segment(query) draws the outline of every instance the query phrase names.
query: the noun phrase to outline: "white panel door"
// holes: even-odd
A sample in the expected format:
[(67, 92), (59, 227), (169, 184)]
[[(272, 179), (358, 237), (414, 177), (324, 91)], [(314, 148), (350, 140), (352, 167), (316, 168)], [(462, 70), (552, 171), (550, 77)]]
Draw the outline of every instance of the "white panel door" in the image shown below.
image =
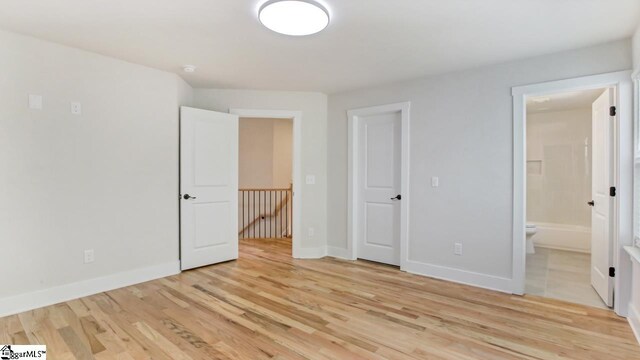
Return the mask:
[(592, 153), (592, 203), (592, 228), (591, 251), (591, 284), (607, 305), (612, 307), (613, 301), (613, 279), (609, 275), (609, 268), (612, 264), (612, 204), (613, 199), (610, 195), (610, 188), (613, 184), (612, 158), (613, 120), (610, 114), (610, 108), (614, 103), (614, 97), (613, 90), (608, 89), (592, 104), (592, 136), (593, 140)]
[(230, 114), (185, 107), (181, 107), (180, 122), (180, 143), (181, 261), (181, 266), (183, 270), (235, 259), (238, 257), (237, 215), (238, 211), (238, 151), (239, 145), (238, 116)]
[(391, 112), (359, 117), (358, 162), (358, 205), (358, 246), (357, 253), (359, 258), (394, 265), (400, 265), (400, 234), (401, 168), (401, 112)]

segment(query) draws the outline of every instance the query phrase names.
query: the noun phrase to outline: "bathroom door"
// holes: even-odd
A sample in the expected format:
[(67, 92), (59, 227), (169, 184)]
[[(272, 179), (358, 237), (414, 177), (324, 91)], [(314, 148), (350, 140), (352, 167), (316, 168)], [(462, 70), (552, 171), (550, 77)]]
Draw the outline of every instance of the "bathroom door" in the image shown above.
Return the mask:
[(608, 306), (613, 306), (613, 278), (609, 276), (609, 268), (613, 265), (612, 238), (612, 222), (613, 198), (610, 193), (610, 187), (615, 185), (612, 168), (613, 160), (613, 150), (612, 152), (614, 120), (610, 114), (610, 107), (614, 105), (614, 94), (612, 89), (608, 89), (592, 104), (592, 200), (589, 204), (592, 208), (591, 270), (591, 283), (594, 288)]

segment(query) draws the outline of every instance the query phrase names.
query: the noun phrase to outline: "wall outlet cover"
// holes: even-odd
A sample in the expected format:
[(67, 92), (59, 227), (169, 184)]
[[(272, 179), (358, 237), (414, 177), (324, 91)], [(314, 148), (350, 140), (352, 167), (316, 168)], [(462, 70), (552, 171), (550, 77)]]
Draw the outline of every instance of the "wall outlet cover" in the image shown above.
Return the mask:
[(71, 113), (75, 115), (80, 115), (82, 111), (81, 104), (82, 103), (76, 102), (72, 102), (71, 105)]
[(455, 243), (454, 246), (454, 254), (457, 255), (462, 255), (463, 249), (462, 243)]
[(84, 253), (84, 262), (85, 264), (94, 262), (95, 261), (94, 250), (92, 249), (88, 250), (85, 250)]
[(29, 108), (32, 109), (37, 110), (41, 110), (42, 108), (42, 96), (40, 95), (29, 94), (28, 98), (29, 104)]

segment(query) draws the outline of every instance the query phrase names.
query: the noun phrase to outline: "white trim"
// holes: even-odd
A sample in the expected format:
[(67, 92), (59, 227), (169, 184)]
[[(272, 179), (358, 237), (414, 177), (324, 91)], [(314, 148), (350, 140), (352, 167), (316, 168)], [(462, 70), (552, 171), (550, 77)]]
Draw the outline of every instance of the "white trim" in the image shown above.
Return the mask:
[(500, 277), (474, 272), (448, 267), (407, 260), (404, 265), (403, 270), (411, 273), (468, 285), (507, 293), (511, 293), (511, 278)]
[(177, 260), (171, 262), (117, 273), (54, 287), (0, 299), (0, 317), (7, 316), (43, 307), (107, 291), (137, 284), (169, 276), (175, 275), (180, 273), (180, 262)]
[[(640, 344), (640, 313), (634, 304), (634, 300), (636, 303), (639, 300), (631, 298), (629, 302), (628, 315), (628, 321), (637, 340)], [(636, 263), (631, 266), (635, 267), (640, 266), (640, 249), (635, 246), (625, 246), (625, 250), (628, 254), (631, 261)], [(637, 278), (635, 281), (637, 282)]]
[[(302, 165), (302, 117), (303, 113), (300, 111), (278, 110), (268, 110), (246, 109), (230, 108), (229, 113), (238, 115), (241, 118), (262, 118), (285, 119), (292, 119), (293, 123), (293, 219), (292, 256), (295, 258), (310, 258), (305, 254), (312, 253), (320, 253), (311, 249), (304, 249), (301, 247), (302, 231), (302, 200), (303, 196)], [(325, 249), (322, 253), (326, 253)], [(316, 257), (323, 257), (324, 255)]]
[(330, 246), (328, 246), (327, 249), (327, 256), (343, 259), (351, 260), (351, 255), (349, 249)]
[(633, 154), (633, 131), (631, 71), (616, 72), (516, 87), (512, 87), (513, 103), (513, 256), (512, 293), (523, 294), (525, 283), (525, 262), (526, 184), (525, 162), (526, 146), (526, 97), (545, 95), (562, 92), (609, 87), (616, 88), (616, 106), (619, 111), (615, 128), (618, 146), (616, 150), (615, 175), (618, 195), (614, 200), (614, 240), (613, 262), (616, 267), (615, 290), (616, 291), (614, 309), (620, 315), (626, 315), (630, 294), (631, 263), (621, 257), (624, 245), (629, 245), (632, 241), (632, 204)]
[(638, 343), (640, 343), (640, 313), (633, 304), (629, 304), (628, 315), (628, 320), (629, 324)]
[(409, 177), (410, 173), (409, 166), (410, 139), (409, 135), (410, 123), (410, 102), (401, 102), (392, 104), (349, 110), (348, 115), (349, 124), (348, 129), (348, 137), (349, 141), (348, 150), (348, 237), (347, 241), (349, 254), (348, 258), (353, 260), (357, 259), (357, 222), (358, 216), (354, 206), (358, 202), (356, 189), (358, 178), (356, 162), (358, 150), (359, 129), (358, 124), (360, 117), (374, 114), (394, 112), (401, 112), (401, 124), (402, 132), (401, 137), (402, 141), (401, 148), (401, 192), (402, 198), (401, 202), (400, 229), (400, 267), (404, 270), (405, 264), (408, 260), (409, 214), (409, 203), (410, 199), (409, 186)]

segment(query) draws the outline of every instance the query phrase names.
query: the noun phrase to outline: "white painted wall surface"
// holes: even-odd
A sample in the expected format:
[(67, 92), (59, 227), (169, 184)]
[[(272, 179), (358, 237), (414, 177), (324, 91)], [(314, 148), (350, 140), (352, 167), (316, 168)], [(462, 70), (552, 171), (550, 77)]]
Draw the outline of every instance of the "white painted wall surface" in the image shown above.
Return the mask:
[[(302, 234), (293, 234), (301, 237), (301, 247), (305, 254), (323, 255), (326, 251), (327, 229), (327, 96), (321, 93), (301, 92), (269, 91), (214, 89), (195, 89), (194, 94), (194, 106), (204, 109), (227, 112), (230, 108), (245, 109), (302, 111), (302, 152), (301, 156), (302, 168), (302, 179), (307, 175), (315, 175), (316, 181), (314, 185), (299, 184), (304, 188), (302, 196), (301, 222)], [(308, 236), (308, 230), (312, 226), (315, 231), (313, 236)]]
[[(10, 311), (9, 307), (29, 299), (43, 303), (123, 284), (145, 280), (177, 271), (178, 266), (178, 105), (190, 103), (191, 88), (175, 75), (91, 53), (15, 34), (0, 31), (0, 65), (3, 74), (0, 83), (0, 215), (0, 247), (4, 253), (0, 268), (3, 285), (0, 289), (0, 313)], [(30, 110), (27, 105), (28, 94), (43, 95), (43, 110)], [(84, 249), (95, 249), (95, 263), (83, 264)], [(73, 100), (82, 103), (82, 115), (72, 115), (69, 108)], [(32, 296), (18, 297), (35, 291), (45, 291)]]
[(639, 26), (634, 34), (633, 38), (632, 39), (633, 55), (633, 59), (634, 69), (636, 70), (640, 70), (640, 26)]
[(591, 165), (591, 116), (591, 108), (583, 108), (563, 111), (528, 113), (527, 119), (527, 222), (573, 225), (591, 227), (591, 208), (586, 204), (592, 197), (591, 180), (592, 176)]
[[(349, 92), (329, 95), (328, 132), (328, 209), (328, 245), (333, 248), (346, 248), (347, 240), (347, 110), (356, 108), (407, 101), (411, 101), (411, 143), (410, 179), (411, 183), (409, 249), (410, 258), (438, 271), (440, 277), (507, 290), (512, 273), (512, 150), (512, 106), (511, 87), (547, 81), (628, 69), (632, 66), (630, 40), (624, 40), (597, 46), (513, 62)], [(463, 256), (453, 255), (455, 242), (463, 243)], [(437, 189), (429, 186), (432, 175), (440, 177), (440, 185)]]

